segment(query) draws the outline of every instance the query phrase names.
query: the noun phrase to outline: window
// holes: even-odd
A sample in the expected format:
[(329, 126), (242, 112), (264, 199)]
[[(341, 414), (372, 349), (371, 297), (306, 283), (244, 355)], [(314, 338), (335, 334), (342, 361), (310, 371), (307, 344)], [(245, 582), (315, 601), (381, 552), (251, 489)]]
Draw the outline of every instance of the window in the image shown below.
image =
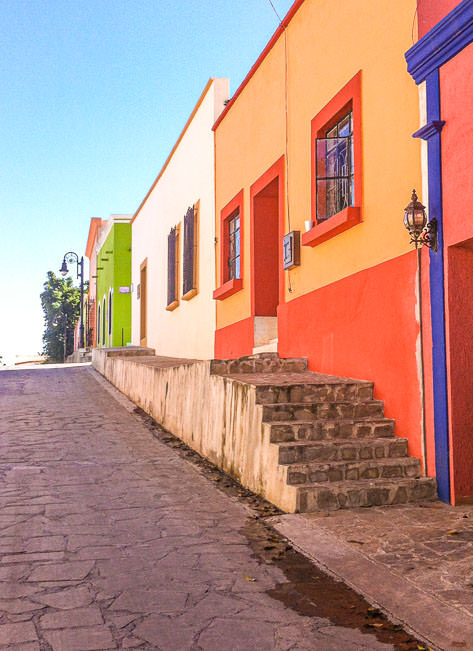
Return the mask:
[(188, 207), (187, 213), (184, 218), (184, 233), (183, 256), (183, 299), (188, 300), (194, 296), (197, 292), (197, 236), (197, 216), (198, 212), (196, 206)]
[(219, 245), (219, 268), (220, 286), (213, 291), (213, 298), (217, 300), (224, 300), (241, 290), (243, 286), (244, 262), (243, 234), (244, 226), (243, 203), (244, 195), (242, 189), (228, 204), (223, 207), (220, 213), (220, 225), (219, 234), (216, 239)]
[(101, 307), (99, 303), (98, 307), (97, 326), (97, 344), (99, 344), (101, 343), (100, 339), (101, 325)]
[(353, 121), (352, 110), (326, 132), (325, 137), (316, 139), (316, 165), (317, 169), (316, 178), (316, 194), (317, 222), (324, 221), (348, 207), (354, 205), (354, 177), (353, 134)]
[(112, 291), (110, 288), (109, 292), (108, 307), (108, 331), (109, 337), (112, 333)]
[(320, 109), (311, 122), (311, 220), (314, 225), (301, 236), (301, 245), (314, 247), (330, 239), (359, 224), (362, 220), (362, 162), (361, 123), (361, 86), (362, 72), (360, 71), (351, 79)]
[(178, 294), (178, 251), (179, 231), (177, 226), (172, 228), (168, 236), (168, 276), (167, 299), (167, 310), (173, 310), (179, 305)]
[(104, 296), (103, 300), (102, 315), (102, 345), (106, 344), (105, 343), (106, 329), (106, 301)]
[(240, 275), (240, 214), (238, 209), (227, 221), (227, 231), (226, 235), (228, 243), (227, 270), (227, 276), (226, 280), (239, 279)]

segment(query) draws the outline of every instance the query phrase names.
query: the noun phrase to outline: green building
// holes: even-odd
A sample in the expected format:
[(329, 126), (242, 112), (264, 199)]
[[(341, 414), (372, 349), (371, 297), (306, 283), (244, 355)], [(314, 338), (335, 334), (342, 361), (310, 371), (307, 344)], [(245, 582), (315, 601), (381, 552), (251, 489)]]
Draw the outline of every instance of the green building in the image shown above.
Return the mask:
[(108, 221), (103, 235), (104, 239), (98, 250), (96, 271), (97, 331), (97, 347), (108, 347), (125, 346), (131, 342), (131, 229), (130, 216), (118, 215), (112, 215)]

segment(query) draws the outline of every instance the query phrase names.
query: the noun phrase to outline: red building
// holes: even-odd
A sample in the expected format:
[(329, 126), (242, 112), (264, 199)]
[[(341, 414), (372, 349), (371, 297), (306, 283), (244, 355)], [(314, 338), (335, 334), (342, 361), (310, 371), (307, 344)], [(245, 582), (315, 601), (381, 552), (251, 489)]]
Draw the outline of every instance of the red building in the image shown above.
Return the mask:
[(418, 0), (419, 41), (406, 53), (408, 69), (419, 88), (424, 113), (422, 126), (413, 136), (424, 140), (426, 151), (424, 170), (424, 197), (428, 196), (428, 219), (438, 221), (439, 252), (431, 251), (428, 267), (430, 284), (430, 313), (432, 328), (432, 362), (425, 372), (431, 381), (434, 419), (435, 469), (441, 499), (457, 504), (473, 502), (473, 440), (471, 420), (471, 402), (473, 390), (473, 220), (470, 215), (473, 202), (472, 163), (473, 139), (473, 123), (471, 117), (471, 99), (473, 95), (473, 0)]

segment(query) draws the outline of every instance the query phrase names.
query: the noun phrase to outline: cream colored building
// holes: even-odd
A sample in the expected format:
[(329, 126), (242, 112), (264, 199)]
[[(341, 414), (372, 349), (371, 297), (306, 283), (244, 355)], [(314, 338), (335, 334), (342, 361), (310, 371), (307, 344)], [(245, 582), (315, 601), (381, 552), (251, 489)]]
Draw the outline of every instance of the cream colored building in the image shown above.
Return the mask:
[(209, 360), (214, 356), (215, 304), (212, 295), (215, 285), (214, 175), (214, 134), (211, 128), (222, 111), (229, 94), (228, 79), (217, 78), (209, 80), (174, 147), (154, 183), (132, 219), (132, 344), (153, 347), (158, 355)]

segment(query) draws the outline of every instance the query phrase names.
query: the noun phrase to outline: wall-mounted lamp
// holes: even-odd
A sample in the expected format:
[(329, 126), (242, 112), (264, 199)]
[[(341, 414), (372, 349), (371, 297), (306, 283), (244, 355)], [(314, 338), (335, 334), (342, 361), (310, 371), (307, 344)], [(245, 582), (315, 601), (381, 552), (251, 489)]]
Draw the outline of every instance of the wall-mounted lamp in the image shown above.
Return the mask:
[(404, 210), (404, 225), (408, 231), (411, 238), (410, 243), (415, 245), (416, 249), (426, 245), (436, 253), (438, 249), (437, 224), (437, 219), (432, 219), (428, 221), (424, 205), (418, 199), (415, 188), (412, 193), (411, 200)]

